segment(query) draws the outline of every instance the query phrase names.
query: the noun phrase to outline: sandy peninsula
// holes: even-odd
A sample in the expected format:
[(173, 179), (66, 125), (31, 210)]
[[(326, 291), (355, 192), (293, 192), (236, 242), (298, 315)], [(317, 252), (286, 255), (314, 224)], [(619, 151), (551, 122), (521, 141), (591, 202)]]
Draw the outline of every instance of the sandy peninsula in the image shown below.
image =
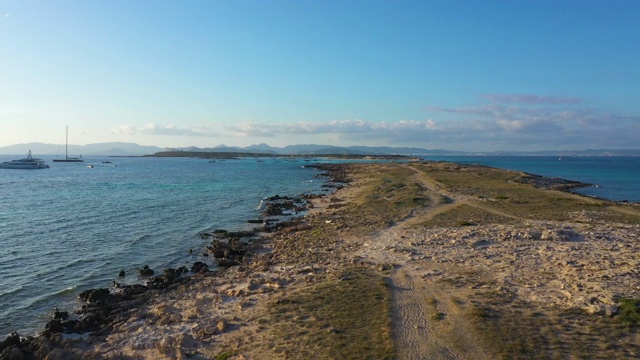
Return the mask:
[(51, 331), (36, 338), (4, 342), (0, 359), (481, 359), (516, 358), (521, 359), (640, 358), (640, 208), (635, 204), (623, 204), (571, 194), (559, 183), (518, 172), (438, 162), (405, 163), (328, 165), (324, 168), (341, 188), (333, 194), (311, 200), (309, 214), (292, 223), (278, 225), (249, 242), (234, 264), (216, 271), (197, 270), (197, 274), (136, 296), (99, 331), (77, 336)]

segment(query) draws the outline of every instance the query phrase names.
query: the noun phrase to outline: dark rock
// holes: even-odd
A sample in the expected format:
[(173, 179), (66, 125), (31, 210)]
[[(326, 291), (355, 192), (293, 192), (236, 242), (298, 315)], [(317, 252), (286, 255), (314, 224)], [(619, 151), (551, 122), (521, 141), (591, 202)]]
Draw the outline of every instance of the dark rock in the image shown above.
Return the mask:
[(57, 333), (62, 333), (64, 330), (61, 320), (52, 320), (45, 324), (45, 329), (49, 330), (52, 334)]
[(56, 308), (52, 317), (53, 317), (54, 320), (66, 320), (69, 316), (69, 315), (68, 311), (60, 311)]
[(235, 266), (240, 264), (235, 260), (221, 259), (219, 260), (218, 261), (218, 266), (223, 267), (230, 267)]
[(224, 258), (224, 254), (225, 250), (223, 249), (216, 249), (212, 251), (213, 255), (216, 259), (219, 259)]
[(66, 321), (62, 321), (61, 324), (64, 329), (63, 332), (65, 333), (69, 333), (73, 332), (73, 329), (77, 326), (78, 320), (68, 320)]
[(23, 360), (26, 358), (25, 357), (21, 349), (17, 346), (12, 346), (3, 350), (0, 354), (0, 360)]
[(84, 314), (82, 318), (77, 322), (76, 322), (74, 327), (72, 331), (75, 333), (83, 333), (91, 331), (94, 331), (98, 329), (100, 324), (103, 324), (105, 321), (105, 317), (101, 313), (97, 312), (90, 312)]
[(154, 273), (155, 272), (151, 269), (150, 269), (148, 265), (146, 265), (141, 269), (139, 269), (139, 274), (142, 276), (152, 276)]
[(4, 341), (0, 343), (0, 352), (2, 352), (7, 348), (11, 346), (17, 346), (20, 344), (21, 340), (19, 334), (16, 332), (14, 332), (7, 336), (7, 337)]
[(121, 277), (125, 277), (126, 274), (124, 270), (122, 270), (120, 271), (118, 276)]
[(110, 294), (109, 289), (105, 288), (98, 289), (91, 289), (81, 292), (78, 296), (79, 299), (85, 302), (90, 303), (94, 303), (100, 300), (104, 300), (108, 298)]
[(168, 268), (164, 270), (162, 276), (169, 279), (174, 279), (177, 277), (178, 277), (182, 276), (183, 270), (182, 272), (182, 268), (175, 269), (171, 268)]
[(196, 273), (201, 273), (206, 272), (210, 269), (208, 269), (208, 265), (199, 261), (194, 263), (191, 269), (191, 272)]

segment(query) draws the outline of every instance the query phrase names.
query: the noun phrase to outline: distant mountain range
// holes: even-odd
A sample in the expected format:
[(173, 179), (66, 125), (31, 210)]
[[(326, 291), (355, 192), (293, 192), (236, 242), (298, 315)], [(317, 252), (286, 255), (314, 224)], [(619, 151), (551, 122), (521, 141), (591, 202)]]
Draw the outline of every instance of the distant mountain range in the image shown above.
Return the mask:
[[(281, 155), (314, 155), (327, 154), (344, 155), (348, 154), (359, 155), (394, 155), (417, 156), (472, 155), (501, 156), (640, 156), (640, 149), (626, 150), (602, 149), (574, 150), (553, 150), (529, 152), (525, 151), (468, 152), (437, 149), (429, 149), (410, 147), (390, 147), (348, 146), (342, 147), (326, 145), (291, 145), (281, 148), (270, 146), (264, 143), (245, 147), (240, 147), (221, 145), (209, 148), (190, 147), (170, 148), (162, 148), (154, 146), (142, 146), (134, 143), (111, 142), (83, 145), (69, 145), (68, 150), (69, 156), (141, 156), (166, 151), (213, 152), (234, 152)], [(29, 143), (0, 147), (0, 154), (24, 154), (29, 150), (38, 155), (64, 155), (64, 145)]]
[[(68, 153), (70, 157), (90, 155), (101, 156), (140, 156), (166, 150), (162, 148), (154, 146), (142, 146), (134, 143), (112, 142), (107, 143), (101, 143), (82, 145), (68, 145)], [(29, 149), (34, 154), (39, 156), (44, 155), (62, 155), (63, 158), (66, 150), (64, 145), (37, 143), (30, 143), (26, 144), (20, 144), (0, 147), (0, 154), (26, 154)]]

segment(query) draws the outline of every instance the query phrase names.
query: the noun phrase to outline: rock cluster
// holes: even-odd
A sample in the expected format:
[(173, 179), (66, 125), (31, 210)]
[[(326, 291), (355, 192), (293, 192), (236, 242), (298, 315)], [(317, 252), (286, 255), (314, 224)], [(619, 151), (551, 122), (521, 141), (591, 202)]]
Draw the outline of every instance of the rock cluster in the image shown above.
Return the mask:
[(588, 187), (593, 185), (587, 183), (559, 178), (553, 177), (548, 177), (532, 174), (525, 173), (526, 176), (523, 176), (517, 179), (518, 182), (524, 183), (531, 184), (538, 188), (550, 190), (570, 191), (570, 190), (579, 188)]

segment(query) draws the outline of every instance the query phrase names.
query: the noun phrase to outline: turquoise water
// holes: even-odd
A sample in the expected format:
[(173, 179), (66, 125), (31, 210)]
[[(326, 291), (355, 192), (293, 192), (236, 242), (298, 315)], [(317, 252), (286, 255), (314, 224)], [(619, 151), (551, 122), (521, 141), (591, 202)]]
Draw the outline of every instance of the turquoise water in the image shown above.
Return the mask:
[(499, 168), (522, 171), (543, 176), (556, 177), (588, 183), (595, 186), (575, 190), (579, 193), (617, 201), (626, 200), (632, 202), (640, 202), (640, 157), (561, 157), (539, 156), (441, 156), (437, 157), (424, 157), (428, 160), (435, 160), (450, 161), (467, 164), (480, 164)]
[[(198, 250), (189, 255), (188, 248), (201, 249), (205, 244), (197, 234), (202, 231), (221, 228), (235, 230), (250, 227), (246, 220), (258, 218), (262, 199), (275, 195), (293, 195), (322, 192), (322, 181), (313, 177), (319, 172), (302, 166), (309, 163), (270, 159), (260, 163), (253, 159), (220, 161), (212, 163), (202, 159), (178, 158), (103, 158), (87, 159), (85, 163), (53, 163), (50, 158), (43, 157), (52, 168), (39, 170), (0, 170), (0, 337), (14, 330), (25, 335), (41, 329), (55, 307), (70, 310), (76, 307), (75, 296), (84, 289), (109, 286), (121, 270), (128, 274), (124, 282), (139, 282), (136, 269), (145, 265), (158, 270), (171, 266), (189, 265), (202, 259)], [(20, 157), (1, 156), (0, 162)], [(113, 164), (102, 164), (109, 159)]]

